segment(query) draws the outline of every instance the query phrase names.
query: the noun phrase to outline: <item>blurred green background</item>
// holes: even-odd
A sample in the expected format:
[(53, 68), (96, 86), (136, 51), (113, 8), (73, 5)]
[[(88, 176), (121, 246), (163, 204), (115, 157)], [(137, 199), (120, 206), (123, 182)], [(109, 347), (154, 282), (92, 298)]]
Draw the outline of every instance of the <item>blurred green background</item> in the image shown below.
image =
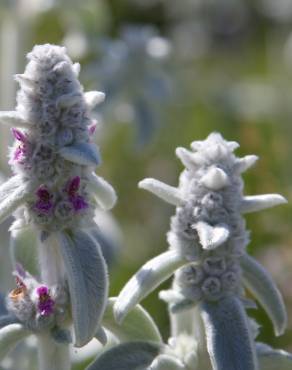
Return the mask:
[[(255, 168), (245, 174), (245, 194), (278, 192), (292, 200), (292, 0), (105, 0), (61, 1), (45, 0), (0, 0), (0, 110), (9, 110), (15, 106), (16, 85), (12, 74), (22, 73), (25, 63), (25, 55), (35, 44), (52, 43), (65, 45), (72, 59), (81, 63), (80, 79), (85, 88), (106, 90), (108, 101), (95, 112), (101, 123), (95, 138), (101, 149), (103, 162), (98, 170), (116, 189), (119, 199), (112, 213), (122, 232), (121, 250), (110, 270), (111, 295), (117, 295), (124, 284), (143, 263), (167, 248), (166, 235), (174, 208), (143, 191), (137, 189), (137, 182), (146, 177), (153, 177), (175, 186), (183, 166), (175, 157), (174, 151), (177, 146), (188, 146), (192, 140), (203, 139), (212, 131), (220, 131), (226, 139), (239, 141), (238, 155), (255, 154), (261, 157)], [(262, 309), (250, 313), (263, 325), (259, 339), (276, 347), (292, 350), (292, 202), (287, 205), (247, 216), (247, 225), (251, 232), (250, 253), (256, 256), (272, 274), (283, 293), (290, 319), (287, 333), (278, 339), (274, 337), (271, 324)], [(160, 327), (164, 337), (168, 338), (168, 319), (165, 305), (153, 292), (143, 303)], [(13, 286), (9, 262), (7, 222), (1, 229), (1, 289), (5, 290)], [(10, 174), (7, 164), (7, 147), (11, 139), (9, 129), (1, 126), (0, 140), (1, 170), (4, 177)], [(139, 35), (139, 30), (152, 29), (148, 36)]]

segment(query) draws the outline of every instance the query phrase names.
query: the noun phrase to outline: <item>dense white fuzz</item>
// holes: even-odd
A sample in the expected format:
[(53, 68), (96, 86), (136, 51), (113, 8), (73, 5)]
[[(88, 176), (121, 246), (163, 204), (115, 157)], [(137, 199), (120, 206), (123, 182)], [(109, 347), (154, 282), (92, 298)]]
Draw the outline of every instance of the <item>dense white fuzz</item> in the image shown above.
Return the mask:
[(122, 323), (122, 321), (129, 311), (147, 295), (153, 291), (157, 286), (167, 279), (180, 267), (186, 263), (185, 259), (179, 254), (173, 251), (168, 251), (156, 257), (149, 261), (132, 277), (119, 294), (117, 301), (114, 306), (114, 313), (117, 321)]
[(287, 200), (282, 196), (278, 194), (266, 194), (262, 195), (250, 196), (245, 196), (241, 202), (240, 207), (240, 212), (244, 214), (247, 213), (259, 211), (264, 209), (273, 207), (278, 205), (287, 203)]
[(184, 201), (182, 196), (177, 188), (168, 185), (160, 181), (154, 179), (148, 178), (139, 182), (138, 187), (147, 190), (151, 192), (168, 203), (177, 206), (184, 204)]

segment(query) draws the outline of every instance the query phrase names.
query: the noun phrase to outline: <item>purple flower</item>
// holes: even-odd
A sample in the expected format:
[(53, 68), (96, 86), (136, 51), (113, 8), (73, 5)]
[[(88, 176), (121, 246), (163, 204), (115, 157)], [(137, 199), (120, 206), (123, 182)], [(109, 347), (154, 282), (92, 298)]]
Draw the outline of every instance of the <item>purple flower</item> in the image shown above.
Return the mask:
[(90, 136), (93, 136), (96, 130), (97, 125), (97, 121), (95, 120), (91, 123), (92, 124), (88, 126), (88, 131)]
[(38, 300), (37, 307), (39, 313), (43, 316), (48, 316), (52, 314), (54, 310), (55, 301), (51, 298), (49, 290), (46, 286), (39, 286), (36, 290), (38, 296)]
[(11, 165), (14, 161), (15, 162), (22, 164), (24, 163), (25, 157), (27, 153), (27, 138), (25, 134), (24, 134), (19, 130), (15, 128), (12, 128), (11, 130), (13, 135), (16, 140), (20, 142), (20, 143), (15, 150), (13, 154), (13, 158), (11, 162), (10, 163)]
[(69, 199), (73, 205), (75, 211), (79, 211), (87, 208), (88, 206), (88, 204), (83, 197), (79, 195), (75, 195), (75, 196), (69, 198)]
[(45, 186), (46, 185), (41, 185), (38, 189), (36, 193), (36, 194), (38, 197), (39, 198), (37, 202), (35, 203), (34, 208), (41, 213), (43, 213), (48, 214), (51, 210), (53, 208), (53, 204), (51, 199), (53, 198), (53, 195), (51, 194), (50, 193)]
[(70, 196), (75, 196), (79, 189), (80, 185), (80, 177), (78, 176), (76, 176), (69, 182), (65, 190), (68, 194)]
[(76, 176), (69, 182), (65, 190), (65, 191), (69, 196), (69, 200), (72, 204), (75, 211), (77, 212), (84, 209), (88, 207), (88, 203), (85, 201), (84, 197), (78, 194), (78, 191), (80, 187), (80, 180), (81, 180), (79, 176)]

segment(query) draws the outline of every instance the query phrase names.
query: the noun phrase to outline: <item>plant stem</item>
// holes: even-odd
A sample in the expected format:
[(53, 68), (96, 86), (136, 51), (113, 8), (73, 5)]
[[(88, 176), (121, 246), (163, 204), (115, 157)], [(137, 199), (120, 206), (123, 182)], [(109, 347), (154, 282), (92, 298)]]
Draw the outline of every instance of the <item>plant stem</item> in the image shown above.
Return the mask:
[(39, 366), (39, 370), (71, 370), (70, 361), (69, 345), (65, 344), (55, 343), (49, 334), (38, 335), (38, 348)]

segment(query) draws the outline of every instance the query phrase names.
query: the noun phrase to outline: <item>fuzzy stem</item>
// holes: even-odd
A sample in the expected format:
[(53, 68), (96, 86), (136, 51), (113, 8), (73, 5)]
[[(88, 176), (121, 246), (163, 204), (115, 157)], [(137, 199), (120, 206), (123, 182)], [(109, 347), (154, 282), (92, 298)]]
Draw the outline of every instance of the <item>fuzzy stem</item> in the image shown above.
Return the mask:
[[(39, 370), (71, 370), (70, 360), (69, 345), (57, 343), (51, 338), (49, 334), (38, 336)], [(39, 258), (42, 282), (50, 286), (56, 284), (60, 284), (64, 279), (64, 268), (55, 238), (52, 235), (47, 241), (39, 245)]]
[(48, 334), (38, 335), (38, 348), (39, 366), (39, 370), (71, 370), (70, 362), (70, 358), (69, 347), (67, 344), (62, 344), (54, 342), (52, 338)]

